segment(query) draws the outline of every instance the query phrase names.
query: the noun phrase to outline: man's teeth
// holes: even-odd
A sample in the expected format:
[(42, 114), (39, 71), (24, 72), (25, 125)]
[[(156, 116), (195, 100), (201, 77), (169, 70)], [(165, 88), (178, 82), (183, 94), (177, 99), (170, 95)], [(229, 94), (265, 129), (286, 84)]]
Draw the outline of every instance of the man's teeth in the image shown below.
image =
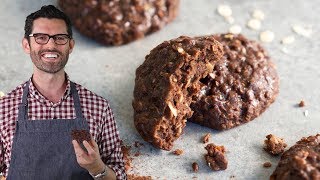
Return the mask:
[(45, 54), (44, 57), (47, 58), (56, 58), (59, 57), (55, 54)]

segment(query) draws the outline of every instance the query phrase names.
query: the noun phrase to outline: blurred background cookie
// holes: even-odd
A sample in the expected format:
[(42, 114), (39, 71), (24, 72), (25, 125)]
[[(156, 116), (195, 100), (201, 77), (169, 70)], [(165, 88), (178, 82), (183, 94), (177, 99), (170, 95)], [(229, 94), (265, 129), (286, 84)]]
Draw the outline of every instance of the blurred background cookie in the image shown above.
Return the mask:
[(63, 11), (70, 17), (75, 27), (83, 34), (97, 41), (106, 45), (119, 45), (128, 43), (137, 39), (142, 38), (146, 35), (159, 30), (168, 23), (172, 21), (178, 15), (179, 0), (123, 0), (125, 1), (113, 0), (104, 1), (92, 0), (79, 1), (77, 0), (59, 0), (58, 2)]

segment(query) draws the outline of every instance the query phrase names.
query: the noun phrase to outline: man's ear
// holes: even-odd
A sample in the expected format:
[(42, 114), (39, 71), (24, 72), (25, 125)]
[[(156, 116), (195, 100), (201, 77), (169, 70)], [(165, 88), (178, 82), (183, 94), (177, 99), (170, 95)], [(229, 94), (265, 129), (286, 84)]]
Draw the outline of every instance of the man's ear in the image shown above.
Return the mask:
[(28, 39), (24, 38), (22, 40), (22, 44), (23, 50), (26, 52), (24, 53), (30, 54), (30, 45)]
[(69, 46), (70, 50), (69, 48), (69, 54), (71, 54), (73, 50), (75, 43), (74, 39), (71, 39), (69, 42)]

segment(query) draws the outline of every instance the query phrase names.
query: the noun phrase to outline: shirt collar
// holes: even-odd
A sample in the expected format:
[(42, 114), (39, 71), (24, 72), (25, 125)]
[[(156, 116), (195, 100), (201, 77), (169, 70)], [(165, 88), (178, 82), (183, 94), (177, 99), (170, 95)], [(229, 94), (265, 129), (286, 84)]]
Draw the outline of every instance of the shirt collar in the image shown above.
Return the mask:
[[(41, 103), (45, 103), (49, 106), (55, 105), (54, 104), (41, 94), (34, 85), (32, 81), (32, 75), (31, 78), (29, 80), (29, 94), (33, 97), (40, 101)], [(65, 73), (67, 84), (66, 89), (63, 96), (59, 102), (55, 104), (59, 104), (64, 100), (68, 98), (68, 97), (71, 93), (71, 89), (69, 76), (66, 74)]]

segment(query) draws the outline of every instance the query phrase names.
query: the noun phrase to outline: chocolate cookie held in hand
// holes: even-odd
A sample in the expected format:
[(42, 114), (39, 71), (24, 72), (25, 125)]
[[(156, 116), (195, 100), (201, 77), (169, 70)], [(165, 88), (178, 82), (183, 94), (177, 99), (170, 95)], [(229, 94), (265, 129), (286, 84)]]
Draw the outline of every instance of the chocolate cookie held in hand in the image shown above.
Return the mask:
[(146, 35), (159, 30), (174, 19), (178, 14), (180, 0), (130, 0), (126, 1), (112, 0), (105, 1), (89, 0), (82, 1), (72, 0), (59, 0), (59, 5), (62, 9), (71, 19), (75, 27), (83, 34), (97, 41), (106, 45), (120, 45), (128, 43), (137, 39), (143, 38)]
[(270, 180), (290, 180), (294, 179), (305, 180), (316, 180), (320, 179), (320, 133), (314, 136), (310, 136), (306, 138), (303, 138), (288, 150), (283, 153), (279, 163), (272, 175), (271, 174)]
[(80, 129), (73, 129), (71, 133), (72, 139), (75, 140), (82, 146), (83, 141), (85, 140), (92, 146), (93, 146), (91, 140), (91, 136), (88, 130)]
[(218, 34), (213, 37), (222, 44), (224, 52), (223, 58), (214, 63), (214, 68), (206, 77), (201, 79), (201, 91), (194, 97), (191, 108), (194, 112), (189, 121), (218, 130), (222, 130), (229, 129), (250, 121), (257, 117), (262, 113), (274, 102), (279, 90), (279, 78), (275, 66), (266, 52), (263, 47), (256, 42), (248, 39), (242, 35), (228, 34)]
[(201, 79), (205, 78), (209, 73), (213, 71), (214, 65), (222, 56), (223, 52), (221, 44), (211, 36), (207, 36), (191, 38), (192, 37), (181, 36), (179, 38), (163, 42), (155, 48), (147, 55), (143, 64), (139, 66), (136, 72), (133, 106), (134, 110), (134, 124), (138, 131), (145, 141), (152, 143), (156, 147), (166, 150), (171, 149), (175, 140), (180, 137), (185, 126), (187, 119), (191, 117), (193, 112), (190, 107), (191, 102), (197, 98), (202, 87)]
[(218, 146), (212, 143), (210, 144), (209, 144), (204, 148), (206, 149), (208, 153), (205, 155), (205, 159), (208, 165), (212, 170), (216, 171), (220, 170), (224, 170), (227, 169), (228, 162), (225, 156), (225, 150), (224, 146)]

